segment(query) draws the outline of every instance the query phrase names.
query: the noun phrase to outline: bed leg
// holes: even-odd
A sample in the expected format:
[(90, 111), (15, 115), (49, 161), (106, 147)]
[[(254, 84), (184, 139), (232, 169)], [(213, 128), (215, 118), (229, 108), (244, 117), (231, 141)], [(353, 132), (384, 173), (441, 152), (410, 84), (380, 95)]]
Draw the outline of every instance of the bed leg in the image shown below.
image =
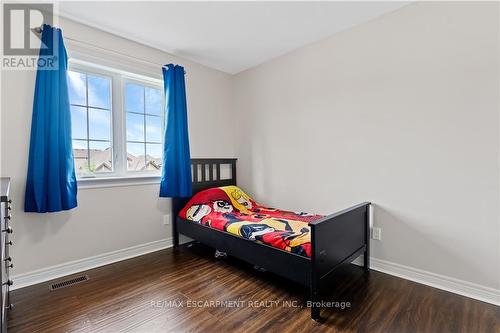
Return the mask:
[(368, 207), (366, 211), (365, 220), (365, 246), (366, 246), (364, 254), (364, 268), (365, 272), (369, 272), (370, 270), (370, 225), (371, 205)]
[(312, 303), (311, 310), (311, 319), (315, 321), (318, 321), (320, 318), (320, 308), (317, 306), (313, 304)]
[(173, 248), (176, 249), (179, 247), (179, 235), (176, 231), (176, 233), (174, 233), (173, 238)]
[(370, 270), (370, 265), (369, 250), (366, 250), (364, 254), (364, 268), (365, 272), (369, 272)]
[(177, 229), (177, 222), (175, 217), (174, 216), (172, 223), (172, 232), (173, 244), (173, 248), (176, 249), (179, 247), (179, 233)]
[(173, 248), (175, 249), (179, 248), (179, 242), (180, 244), (179, 237), (180, 235), (178, 229), (178, 221), (177, 221), (179, 213), (183, 208), (187, 201), (187, 199), (185, 198), (174, 197), (171, 201), (171, 214), (172, 232)]
[(320, 308), (318, 303), (318, 297), (317, 282), (313, 282), (311, 286), (310, 296), (310, 300), (311, 304), (310, 303), (311, 313), (311, 319), (318, 321), (320, 318)]

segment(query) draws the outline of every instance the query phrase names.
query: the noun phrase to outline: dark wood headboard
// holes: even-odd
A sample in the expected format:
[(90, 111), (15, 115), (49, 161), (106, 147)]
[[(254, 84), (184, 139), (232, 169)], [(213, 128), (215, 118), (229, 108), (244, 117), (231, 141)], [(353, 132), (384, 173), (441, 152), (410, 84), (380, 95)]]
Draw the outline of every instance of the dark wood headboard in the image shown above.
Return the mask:
[[(193, 181), (192, 185), (193, 195), (203, 190), (214, 187), (237, 185), (236, 176), (236, 163), (237, 159), (233, 158), (213, 158), (209, 159), (199, 158), (191, 159), (192, 169), (192, 175)], [(177, 230), (176, 220), (179, 213), (191, 198), (172, 198), (172, 214), (173, 240), (174, 246), (178, 246), (179, 242)], [(224, 178), (221, 171), (223, 166), (229, 165), (231, 172), (229, 178)]]
[[(236, 185), (236, 163), (237, 159), (233, 158), (203, 159), (201, 158), (190, 159), (192, 164), (193, 190), (193, 194), (205, 189), (215, 187), (232, 185)], [(221, 167), (225, 165), (230, 166), (231, 174), (229, 178), (221, 178)]]

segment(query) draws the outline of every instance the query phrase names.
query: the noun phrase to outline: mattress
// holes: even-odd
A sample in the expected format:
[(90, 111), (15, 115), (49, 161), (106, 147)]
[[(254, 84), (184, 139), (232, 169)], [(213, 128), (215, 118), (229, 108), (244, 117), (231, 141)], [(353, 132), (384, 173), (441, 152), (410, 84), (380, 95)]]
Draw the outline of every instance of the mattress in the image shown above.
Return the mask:
[(217, 230), (224, 231), (243, 238), (264, 244), (305, 257), (311, 257), (311, 231), (307, 223), (320, 219), (322, 215), (304, 213), (281, 210), (260, 205), (238, 187), (234, 186), (227, 186), (208, 189), (195, 194), (178, 215), (183, 219), (204, 225)]

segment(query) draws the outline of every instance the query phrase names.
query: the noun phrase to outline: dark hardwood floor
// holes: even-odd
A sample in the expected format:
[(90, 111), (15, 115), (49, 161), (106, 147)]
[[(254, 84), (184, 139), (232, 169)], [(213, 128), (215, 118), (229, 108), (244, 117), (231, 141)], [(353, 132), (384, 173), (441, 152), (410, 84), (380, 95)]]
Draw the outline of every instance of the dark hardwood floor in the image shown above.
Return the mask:
[[(177, 251), (170, 249), (146, 255), (88, 271), (90, 281), (50, 292), (46, 283), (13, 291), (11, 299), (15, 306), (10, 315), (9, 332), (231, 332), (470, 332), (500, 332), (500, 308), (495, 306), (374, 271), (364, 275), (362, 268), (352, 265), (336, 274), (332, 295), (326, 299), (340, 303), (322, 311), (323, 322), (315, 322), (310, 319), (310, 312), (306, 305), (308, 290), (268, 273), (258, 272), (248, 265), (233, 259), (217, 260), (213, 258), (213, 252), (199, 244), (189, 248), (184, 246)], [(341, 302), (349, 302), (351, 306), (342, 308)], [(225, 300), (225, 304), (205, 303)]]

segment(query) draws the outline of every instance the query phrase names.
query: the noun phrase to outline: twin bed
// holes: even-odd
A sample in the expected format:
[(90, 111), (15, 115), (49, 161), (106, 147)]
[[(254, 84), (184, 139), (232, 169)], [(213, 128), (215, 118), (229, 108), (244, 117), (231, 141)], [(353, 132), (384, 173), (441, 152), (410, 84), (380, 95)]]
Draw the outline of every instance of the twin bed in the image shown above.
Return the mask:
[[(206, 245), (310, 288), (311, 318), (315, 320), (319, 319), (321, 302), (320, 293), (328, 284), (334, 270), (344, 264), (348, 264), (364, 253), (364, 269), (369, 272), (369, 202), (365, 202), (333, 214), (325, 216), (296, 212), (285, 211), (260, 205), (236, 186), (236, 159), (192, 159), (193, 173), (193, 196), (189, 198), (173, 198), (173, 239), (175, 248), (179, 247), (179, 234), (185, 235)], [(221, 171), (224, 165), (230, 165), (231, 176), (226, 178), (221, 177)]]

